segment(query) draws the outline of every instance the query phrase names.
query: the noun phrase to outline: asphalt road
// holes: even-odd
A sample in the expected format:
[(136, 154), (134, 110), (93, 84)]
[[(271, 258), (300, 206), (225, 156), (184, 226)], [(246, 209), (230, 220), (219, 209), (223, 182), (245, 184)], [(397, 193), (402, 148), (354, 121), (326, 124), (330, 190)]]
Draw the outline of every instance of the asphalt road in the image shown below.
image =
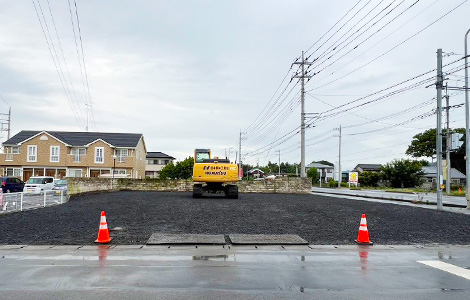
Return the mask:
[(57, 245), (91, 245), (97, 236), (101, 210), (106, 211), (113, 244), (120, 245), (145, 244), (152, 233), (237, 234), (296, 234), (305, 239), (311, 244), (338, 245), (353, 244), (357, 236), (361, 215), (366, 212), (371, 239), (377, 244), (387, 245), (394, 244), (470, 244), (470, 216), (461, 214), (397, 205), (345, 199), (318, 195), (266, 194), (241, 194), (239, 199), (227, 199), (218, 196), (193, 199), (189, 193), (141, 192), (116, 192), (112, 193), (90, 194), (74, 198), (66, 204), (4, 215), (0, 215), (0, 244)]
[(118, 246), (112, 246), (59, 246), (53, 247), (29, 246), (21, 248), (0, 246), (0, 299), (18, 300), (23, 299), (45, 300), (74, 299), (78, 300), (97, 299), (103, 300), (122, 299), (142, 300), (153, 299), (314, 299), (408, 299), (413, 300), (470, 299), (470, 270), (466, 269), (469, 265), (468, 246), (432, 246), (428, 247), (410, 246), (287, 246), (283, 248), (279, 246), (240, 246), (230, 247), (214, 246), (184, 247), (148, 246)]

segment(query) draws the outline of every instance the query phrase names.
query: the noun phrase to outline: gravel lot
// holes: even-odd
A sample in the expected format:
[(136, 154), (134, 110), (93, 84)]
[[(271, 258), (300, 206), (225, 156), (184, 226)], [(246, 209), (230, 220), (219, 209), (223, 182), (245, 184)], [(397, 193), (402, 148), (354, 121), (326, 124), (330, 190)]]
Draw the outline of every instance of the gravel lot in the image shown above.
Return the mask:
[[(144, 244), (152, 233), (178, 233), (223, 234), (237, 233), (254, 234), (297, 234), (312, 244), (352, 244), (357, 236), (361, 214), (366, 213), (371, 239), (377, 244), (427, 244), (434, 243), (457, 244), (470, 244), (470, 216), (466, 215), (404, 206), (310, 195), (264, 194), (240, 194), (240, 199), (227, 199), (217, 196), (212, 196), (200, 199), (193, 199), (191, 193), (137, 192), (116, 192), (112, 193), (91, 194), (75, 197), (67, 204), (4, 215), (0, 215), (0, 244), (40, 244), (63, 245), (70, 244), (79, 245), (92, 244), (97, 236), (101, 209), (106, 211), (108, 224), (114, 244)], [(112, 230), (120, 226), (122, 230)]]

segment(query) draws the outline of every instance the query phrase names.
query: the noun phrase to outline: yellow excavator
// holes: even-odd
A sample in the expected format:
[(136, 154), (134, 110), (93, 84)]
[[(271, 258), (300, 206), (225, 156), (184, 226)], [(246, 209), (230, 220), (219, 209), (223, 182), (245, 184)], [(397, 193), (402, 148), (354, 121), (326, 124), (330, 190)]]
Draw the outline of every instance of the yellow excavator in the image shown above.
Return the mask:
[(236, 164), (230, 163), (230, 160), (216, 157), (211, 158), (211, 149), (195, 149), (194, 157), (193, 178), (194, 183), (193, 188), (193, 198), (201, 198), (204, 192), (215, 193), (219, 193), (224, 192), (227, 198), (238, 199), (238, 186), (234, 183), (238, 182), (238, 167)]

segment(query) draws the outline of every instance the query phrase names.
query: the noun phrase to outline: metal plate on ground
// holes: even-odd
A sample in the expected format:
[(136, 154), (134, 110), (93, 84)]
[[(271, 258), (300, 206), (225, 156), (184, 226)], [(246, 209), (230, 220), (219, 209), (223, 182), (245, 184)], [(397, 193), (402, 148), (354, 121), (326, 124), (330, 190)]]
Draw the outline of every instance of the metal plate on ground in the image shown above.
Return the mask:
[(225, 240), (224, 235), (217, 235), (195, 234), (166, 234), (154, 233), (149, 239), (146, 244), (149, 245), (172, 244), (226, 244)]
[(229, 237), (233, 245), (234, 244), (253, 244), (258, 245), (262, 244), (267, 245), (301, 245), (308, 244), (308, 242), (297, 235), (286, 234), (284, 235), (278, 235), (256, 234), (251, 235), (249, 234), (230, 234)]

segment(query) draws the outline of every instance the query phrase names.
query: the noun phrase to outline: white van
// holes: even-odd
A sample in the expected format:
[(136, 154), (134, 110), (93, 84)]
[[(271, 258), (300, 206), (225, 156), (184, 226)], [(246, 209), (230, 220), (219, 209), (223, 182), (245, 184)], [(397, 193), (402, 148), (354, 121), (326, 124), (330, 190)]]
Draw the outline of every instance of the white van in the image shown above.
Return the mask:
[(54, 177), (48, 176), (34, 176), (29, 178), (24, 187), (23, 192), (29, 194), (40, 194), (47, 190), (51, 190), (54, 186)]

